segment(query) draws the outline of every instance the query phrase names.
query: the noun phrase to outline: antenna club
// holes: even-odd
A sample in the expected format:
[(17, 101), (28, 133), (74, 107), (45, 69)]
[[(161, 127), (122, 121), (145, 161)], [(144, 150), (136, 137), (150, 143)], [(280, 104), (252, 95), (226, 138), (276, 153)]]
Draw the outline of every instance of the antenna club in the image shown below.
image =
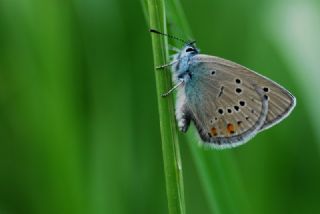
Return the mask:
[(160, 34), (162, 33), (154, 29), (149, 29), (149, 32)]

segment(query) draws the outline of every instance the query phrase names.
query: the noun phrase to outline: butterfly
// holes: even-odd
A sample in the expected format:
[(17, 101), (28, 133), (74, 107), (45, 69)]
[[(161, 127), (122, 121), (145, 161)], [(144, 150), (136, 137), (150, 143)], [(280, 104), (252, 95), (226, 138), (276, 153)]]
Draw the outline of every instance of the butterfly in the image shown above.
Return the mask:
[[(176, 120), (180, 131), (185, 132), (188, 130), (191, 121), (194, 123), (201, 139), (204, 144), (217, 149), (232, 148), (248, 142), (252, 138), (258, 133), (271, 127), (286, 118), (294, 108), (296, 104), (296, 99), (288, 90), (271, 80), (243, 66), (231, 61), (214, 56), (201, 54), (194, 41), (188, 42), (182, 40), (185, 44), (183, 48), (175, 55), (173, 60), (168, 64), (157, 67), (159, 69), (170, 67), (172, 72), (174, 87), (161, 96), (167, 96), (177, 89), (177, 97), (175, 109)], [(180, 40), (179, 38), (151, 29), (151, 32), (163, 35)]]

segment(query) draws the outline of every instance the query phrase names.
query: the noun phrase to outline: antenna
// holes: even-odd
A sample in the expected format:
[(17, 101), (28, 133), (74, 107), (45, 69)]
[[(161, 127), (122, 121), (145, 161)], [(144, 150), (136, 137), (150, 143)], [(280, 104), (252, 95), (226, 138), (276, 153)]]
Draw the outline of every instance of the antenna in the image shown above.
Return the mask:
[(184, 43), (187, 44), (188, 42), (180, 38), (170, 35), (160, 32), (154, 29), (150, 29), (149, 31), (153, 33), (155, 33), (161, 35), (169, 37), (167, 38), (175, 39), (176, 40)]

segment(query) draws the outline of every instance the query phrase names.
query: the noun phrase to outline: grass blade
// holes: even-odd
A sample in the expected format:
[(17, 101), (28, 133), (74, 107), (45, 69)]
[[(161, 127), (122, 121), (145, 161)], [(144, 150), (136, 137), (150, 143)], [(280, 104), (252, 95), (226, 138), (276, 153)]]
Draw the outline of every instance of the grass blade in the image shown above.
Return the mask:
[[(174, 214), (185, 213), (185, 208), (183, 182), (182, 169), (177, 133), (177, 129), (175, 124), (174, 109), (172, 96), (165, 98), (160, 97), (160, 94), (171, 88), (171, 80), (169, 72), (155, 71), (158, 98), (158, 102), (160, 121), (160, 127), (162, 142), (163, 157), (165, 173), (168, 204), (169, 213)], [(164, 0), (148, 0), (148, 15), (150, 23), (150, 27), (166, 33), (166, 18)], [(154, 34), (152, 37), (152, 41), (154, 60), (155, 66), (162, 65), (166, 63), (168, 59), (168, 47), (167, 38)], [(144, 2), (141, 4), (145, 5)]]

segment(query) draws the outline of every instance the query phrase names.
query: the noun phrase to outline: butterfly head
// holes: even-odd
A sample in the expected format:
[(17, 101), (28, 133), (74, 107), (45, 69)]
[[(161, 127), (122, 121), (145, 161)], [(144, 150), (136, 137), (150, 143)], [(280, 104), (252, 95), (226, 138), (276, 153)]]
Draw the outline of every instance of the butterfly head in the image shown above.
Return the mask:
[(181, 50), (179, 54), (179, 58), (183, 58), (183, 57), (187, 58), (197, 54), (201, 51), (196, 47), (195, 42), (196, 41), (194, 41), (190, 42), (186, 43), (186, 44)]

